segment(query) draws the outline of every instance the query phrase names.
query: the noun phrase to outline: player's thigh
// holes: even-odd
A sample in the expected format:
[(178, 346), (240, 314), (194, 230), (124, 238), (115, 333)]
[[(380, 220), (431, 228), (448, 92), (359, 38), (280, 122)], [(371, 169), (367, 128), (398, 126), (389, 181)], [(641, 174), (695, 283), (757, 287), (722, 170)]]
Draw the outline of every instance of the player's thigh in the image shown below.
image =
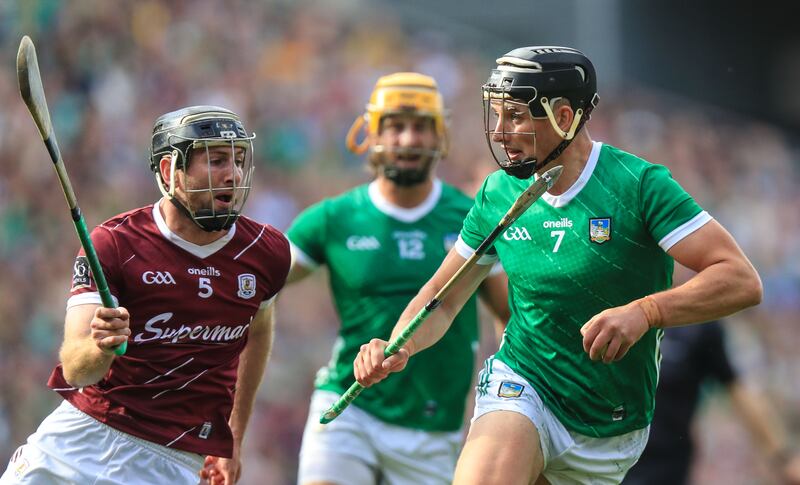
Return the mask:
[(528, 485), (541, 473), (544, 463), (538, 431), (530, 419), (526, 416), (514, 411), (494, 411), (482, 415), (472, 423), (464, 448), (460, 455), (456, 469), (454, 484), (460, 485), (475, 484), (515, 484)]
[(323, 484), (358, 485), (376, 485), (378, 478), (378, 462), (375, 450), (366, 431), (370, 425), (369, 420), (373, 418), (363, 411), (354, 406), (350, 406), (335, 420), (325, 425), (319, 424), (319, 416), (338, 399), (338, 394), (327, 391), (317, 391), (313, 393), (307, 422), (304, 430), (299, 460), (298, 485)]

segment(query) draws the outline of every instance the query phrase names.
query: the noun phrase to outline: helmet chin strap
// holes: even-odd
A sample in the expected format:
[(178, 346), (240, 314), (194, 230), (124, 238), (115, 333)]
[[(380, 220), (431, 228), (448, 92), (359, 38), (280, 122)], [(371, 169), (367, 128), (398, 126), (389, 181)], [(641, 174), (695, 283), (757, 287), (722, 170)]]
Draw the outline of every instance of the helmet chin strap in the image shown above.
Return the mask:
[(539, 162), (535, 157), (525, 159), (519, 164), (503, 168), (509, 174), (517, 178), (523, 179), (527, 179), (561, 155), (566, 148), (570, 145), (574, 138), (564, 139), (561, 142), (543, 161)]
[(234, 211), (227, 212), (223, 214), (214, 214), (212, 210), (208, 209), (200, 209), (193, 215), (175, 196), (169, 197), (169, 201), (182, 213), (195, 223), (198, 227), (207, 232), (212, 232), (230, 229), (239, 216), (238, 212)]
[(555, 131), (562, 139), (558, 146), (541, 162), (537, 161), (535, 157), (528, 158), (515, 166), (503, 167), (508, 174), (521, 179), (525, 179), (529, 178), (534, 174), (560, 156), (572, 142), (575, 136), (590, 117), (590, 114), (594, 107), (592, 103), (588, 105), (585, 111), (579, 108), (575, 113), (575, 116), (571, 125), (569, 131), (563, 131), (558, 125), (552, 112), (547, 98), (542, 98), (541, 103), (550, 122)]

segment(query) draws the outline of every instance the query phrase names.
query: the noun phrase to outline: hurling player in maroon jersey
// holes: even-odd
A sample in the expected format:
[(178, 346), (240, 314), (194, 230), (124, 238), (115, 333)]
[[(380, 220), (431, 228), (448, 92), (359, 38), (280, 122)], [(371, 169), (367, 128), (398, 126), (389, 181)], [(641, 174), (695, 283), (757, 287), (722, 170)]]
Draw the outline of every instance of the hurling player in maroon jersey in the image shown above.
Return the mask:
[[(240, 215), (251, 186), (253, 167), (253, 135), (248, 135), (237, 114), (215, 106), (194, 106), (165, 114), (155, 122), (149, 163), (163, 197), (158, 203), (121, 214), (93, 229), (92, 238), (117, 308), (104, 308), (83, 252), (76, 258), (60, 359), (47, 384), (66, 399), (13, 456), (0, 483), (197, 484), (199, 473), (214, 483), (234, 484), (241, 473), (240, 448), (271, 346), (273, 299), (285, 282), (290, 262), (289, 243), (279, 231)], [(127, 340), (127, 354), (115, 357), (113, 349)]]

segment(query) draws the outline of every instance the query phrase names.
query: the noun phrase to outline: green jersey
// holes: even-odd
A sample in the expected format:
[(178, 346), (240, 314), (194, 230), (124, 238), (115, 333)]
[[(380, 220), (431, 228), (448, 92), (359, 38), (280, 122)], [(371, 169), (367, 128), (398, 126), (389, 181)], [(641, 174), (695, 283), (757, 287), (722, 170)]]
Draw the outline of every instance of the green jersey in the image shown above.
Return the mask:
[[(327, 264), (335, 308), (342, 322), (329, 364), (318, 372), (316, 388), (342, 393), (354, 382), (352, 366), (361, 345), (376, 337), (388, 340), (399, 317), (409, 302), (434, 273), (456, 240), (463, 221), (473, 201), (457, 189), (435, 180), (432, 192), (424, 203), (413, 209), (403, 209), (390, 204), (380, 193), (376, 184), (364, 185), (310, 207), (300, 214), (287, 232), (297, 261), (304, 266)], [(478, 334), (477, 325), (477, 306), (474, 295), (456, 318), (450, 331), (434, 346), (414, 356), (404, 371), (391, 375), (379, 384), (365, 390), (354, 404), (386, 422), (410, 428), (434, 431), (454, 431), (462, 426), (466, 397), (471, 385)]]
[[(591, 361), (582, 346), (581, 327), (595, 314), (670, 287), (674, 261), (665, 251), (710, 220), (710, 216), (673, 180), (667, 168), (650, 163), (613, 147), (595, 142), (585, 169), (572, 187), (558, 197), (546, 193), (496, 240), (492, 251), (501, 261), (509, 279), (509, 298), (512, 315), (497, 357), (530, 382), (546, 404), (567, 428), (587, 436), (604, 437), (618, 435), (647, 426), (652, 418), (660, 355), (658, 347), (663, 331), (650, 329), (622, 360), (609, 364)], [(464, 224), (457, 247), (462, 256), (474, 251), (520, 194), (530, 185), (530, 180), (519, 180), (500, 171), (491, 174), (485, 181)]]

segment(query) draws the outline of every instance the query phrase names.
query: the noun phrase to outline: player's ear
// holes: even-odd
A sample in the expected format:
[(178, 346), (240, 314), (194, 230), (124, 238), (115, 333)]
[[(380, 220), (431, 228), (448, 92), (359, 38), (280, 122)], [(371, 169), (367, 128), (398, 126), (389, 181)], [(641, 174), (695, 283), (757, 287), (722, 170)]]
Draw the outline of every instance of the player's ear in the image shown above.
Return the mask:
[(171, 175), (171, 155), (166, 154), (161, 157), (159, 164), (159, 170), (161, 177), (161, 179), (167, 183), (170, 179)]
[[(172, 158), (175, 152), (172, 154), (164, 154), (159, 161), (159, 172), (165, 187), (168, 191), (172, 189), (173, 178), (172, 167)], [(174, 176), (174, 182), (176, 186), (180, 186), (180, 175), (181, 171), (176, 168)]]
[(574, 118), (574, 112), (569, 103), (565, 102), (559, 101), (556, 110), (557, 114), (556, 116), (557, 122), (560, 128), (565, 131), (569, 130), (571, 125)]

